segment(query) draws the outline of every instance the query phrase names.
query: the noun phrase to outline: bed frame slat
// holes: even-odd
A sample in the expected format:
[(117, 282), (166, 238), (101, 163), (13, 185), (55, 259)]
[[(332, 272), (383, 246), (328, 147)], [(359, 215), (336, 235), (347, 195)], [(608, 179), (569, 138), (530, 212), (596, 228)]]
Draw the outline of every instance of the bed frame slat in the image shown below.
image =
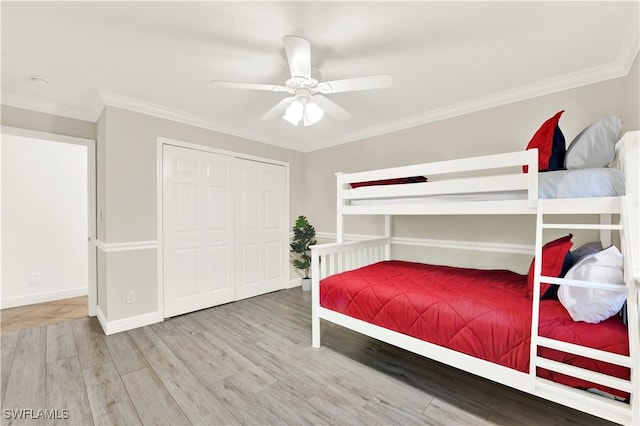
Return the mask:
[(540, 357), (535, 360), (537, 367), (544, 368), (556, 372), (564, 374), (591, 382), (600, 384), (612, 388), (627, 392), (634, 390), (630, 381), (621, 379), (567, 364)]
[(632, 362), (631, 357), (596, 349), (548, 338), (542, 336), (538, 336), (538, 345), (568, 353), (574, 354), (625, 367), (632, 367)]
[(578, 280), (545, 276), (541, 276), (541, 281), (547, 283), (561, 285), (565, 285), (586, 288), (592, 288), (622, 293), (621, 292), (627, 293), (630, 291), (629, 287), (620, 284), (604, 283), (589, 281)]

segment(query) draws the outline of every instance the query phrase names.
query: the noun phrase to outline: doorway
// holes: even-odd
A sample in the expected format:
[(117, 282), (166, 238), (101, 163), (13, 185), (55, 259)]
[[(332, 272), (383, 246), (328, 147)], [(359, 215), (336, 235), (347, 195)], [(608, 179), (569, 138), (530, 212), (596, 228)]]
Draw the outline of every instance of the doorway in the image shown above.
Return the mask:
[(83, 306), (85, 315), (94, 316), (97, 307), (95, 228), (95, 141), (22, 129), (2, 127), (2, 142), (0, 150), (2, 222), (0, 228), (1, 252), (0, 273), (2, 279), (0, 302), (4, 318), (12, 316), (28, 318), (34, 307), (38, 309), (43, 324), (48, 311), (54, 316), (73, 311), (77, 312), (79, 303)]

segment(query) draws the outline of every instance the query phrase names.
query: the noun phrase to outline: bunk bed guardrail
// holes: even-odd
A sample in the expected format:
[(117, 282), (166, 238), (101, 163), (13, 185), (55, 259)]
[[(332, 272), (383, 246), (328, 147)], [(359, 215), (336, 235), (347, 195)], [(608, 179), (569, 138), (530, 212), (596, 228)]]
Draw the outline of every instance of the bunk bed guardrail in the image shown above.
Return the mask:
[[(442, 202), (426, 205), (421, 203), (409, 204), (357, 205), (351, 201), (371, 199), (386, 200), (394, 198), (452, 196), (467, 194), (503, 193), (517, 191), (526, 191), (526, 199), (486, 201), (480, 204), (474, 201), (468, 202), (468, 206), (474, 206), (474, 214), (493, 214), (497, 211), (502, 211), (506, 214), (530, 214), (535, 212), (538, 199), (538, 149), (530, 150), (421, 164), (346, 174), (337, 173), (338, 224), (337, 235), (341, 236), (342, 215), (375, 214), (445, 214), (451, 211), (465, 211), (465, 202), (454, 200), (450, 203)], [(414, 176), (428, 176), (429, 182), (400, 185), (368, 186), (352, 188), (350, 184), (359, 182), (411, 177)], [(528, 168), (528, 173), (521, 172), (523, 166)]]

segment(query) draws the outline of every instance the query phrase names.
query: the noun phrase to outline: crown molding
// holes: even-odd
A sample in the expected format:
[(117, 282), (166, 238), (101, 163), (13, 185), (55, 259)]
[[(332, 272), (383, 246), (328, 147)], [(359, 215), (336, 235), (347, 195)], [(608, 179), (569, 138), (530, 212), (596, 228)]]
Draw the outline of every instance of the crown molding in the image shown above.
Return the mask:
[(93, 101), (89, 107), (89, 113), (93, 118), (93, 122), (97, 122), (99, 119), (106, 106), (105, 102), (101, 96), (99, 91), (96, 91), (96, 95)]
[(220, 124), (208, 118), (191, 114), (185, 112), (160, 105), (144, 101), (111, 92), (100, 90), (99, 96), (105, 106), (110, 106), (124, 109), (156, 117), (218, 132), (246, 139), (265, 143), (289, 149), (299, 150), (298, 147), (284, 143), (282, 141), (266, 138), (260, 134), (231, 128)]
[(475, 112), (509, 104), (605, 81), (626, 76), (629, 72), (638, 54), (639, 49), (637, 37), (635, 42), (620, 49), (626, 54), (623, 60), (601, 66), (528, 85), (463, 102), (391, 122), (367, 128), (366, 130), (352, 132), (320, 144), (316, 144), (308, 148), (305, 152), (310, 152), (373, 137)]

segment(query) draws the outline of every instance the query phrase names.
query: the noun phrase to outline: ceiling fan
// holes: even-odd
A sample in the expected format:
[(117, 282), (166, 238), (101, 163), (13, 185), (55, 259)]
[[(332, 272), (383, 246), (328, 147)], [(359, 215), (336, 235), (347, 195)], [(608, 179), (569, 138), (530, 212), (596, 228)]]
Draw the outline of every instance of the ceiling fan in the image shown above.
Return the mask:
[(262, 116), (262, 120), (270, 120), (284, 114), (283, 118), (296, 126), (301, 123), (305, 126), (313, 125), (321, 119), (325, 112), (336, 119), (343, 120), (350, 117), (349, 112), (324, 96), (329, 94), (390, 87), (393, 78), (388, 74), (382, 74), (322, 82), (317, 71), (311, 68), (311, 45), (309, 41), (299, 36), (288, 35), (283, 38), (291, 77), (283, 85), (279, 85), (231, 82), (212, 80), (211, 84), (218, 87), (247, 89), (289, 93), (291, 96), (282, 100)]

